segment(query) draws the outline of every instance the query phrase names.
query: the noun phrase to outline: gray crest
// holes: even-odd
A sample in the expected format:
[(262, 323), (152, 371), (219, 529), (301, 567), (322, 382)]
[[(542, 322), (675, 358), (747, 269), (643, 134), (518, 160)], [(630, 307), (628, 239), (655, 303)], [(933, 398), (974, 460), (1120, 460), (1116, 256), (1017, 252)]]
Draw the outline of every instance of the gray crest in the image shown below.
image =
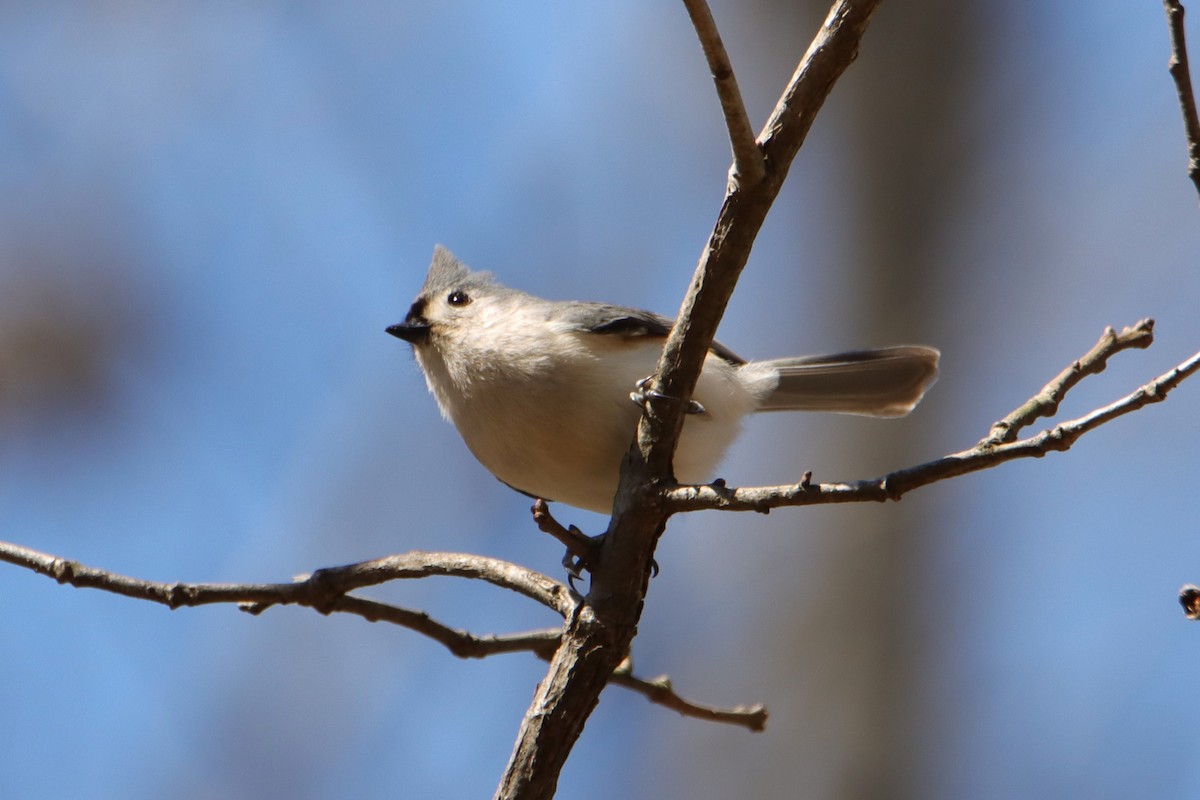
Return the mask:
[(450, 290), (496, 285), (490, 272), (473, 271), (459, 260), (451, 251), (439, 244), (435, 246), (432, 260), (421, 293), (429, 297)]

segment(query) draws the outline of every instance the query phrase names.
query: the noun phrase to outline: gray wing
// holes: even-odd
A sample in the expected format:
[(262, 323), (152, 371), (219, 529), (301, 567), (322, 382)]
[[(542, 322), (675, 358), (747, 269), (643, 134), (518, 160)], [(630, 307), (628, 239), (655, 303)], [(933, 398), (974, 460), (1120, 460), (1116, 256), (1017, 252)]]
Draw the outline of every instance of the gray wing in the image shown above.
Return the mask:
[[(627, 307), (598, 303), (574, 303), (568, 312), (559, 317), (581, 331), (627, 339), (648, 337), (665, 338), (674, 324), (672, 320), (651, 312)], [(715, 340), (709, 350), (729, 363), (736, 365), (746, 364), (745, 360)]]

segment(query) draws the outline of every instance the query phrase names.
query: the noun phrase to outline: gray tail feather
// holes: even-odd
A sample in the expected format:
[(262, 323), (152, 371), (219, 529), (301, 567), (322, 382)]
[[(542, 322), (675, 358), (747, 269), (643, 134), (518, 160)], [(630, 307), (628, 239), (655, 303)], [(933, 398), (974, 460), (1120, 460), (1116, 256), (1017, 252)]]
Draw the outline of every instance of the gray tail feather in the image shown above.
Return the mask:
[(921, 346), (901, 346), (881, 349), (855, 351), (823, 356), (806, 356), (765, 362), (779, 372), (778, 387), (758, 406), (760, 411), (785, 410), (803, 410), (836, 412), (881, 417), (900, 417), (910, 412), (937, 378), (939, 350)]

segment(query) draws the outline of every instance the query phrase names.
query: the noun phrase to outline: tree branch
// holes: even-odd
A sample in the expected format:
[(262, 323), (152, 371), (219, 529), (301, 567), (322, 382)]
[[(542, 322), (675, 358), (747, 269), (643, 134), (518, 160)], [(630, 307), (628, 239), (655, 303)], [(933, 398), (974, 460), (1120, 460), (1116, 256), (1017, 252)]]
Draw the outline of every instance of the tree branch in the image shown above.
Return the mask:
[(590, 570), (598, 555), (600, 544), (599, 538), (586, 535), (575, 526), (564, 527), (553, 516), (546, 501), (538, 498), (531, 509), (532, 516), (539, 530), (552, 536), (566, 547), (566, 554), (563, 559), (563, 566), (567, 568), (570, 579), (578, 578), (583, 570)]
[(1062, 371), (1038, 393), (1008, 415), (993, 425), (987, 437), (980, 441), (976, 447), (984, 448), (1015, 441), (1020, 431), (1038, 418), (1053, 416), (1057, 411), (1060, 403), (1070, 389), (1087, 376), (1100, 373), (1106, 368), (1108, 359), (1122, 350), (1133, 348), (1145, 349), (1153, 343), (1153, 320), (1145, 319), (1117, 333), (1110, 327), (1106, 329), (1097, 343), (1089, 352)]
[[(1169, 72), (1175, 85), (1184, 122), (1188, 153), (1188, 175), (1200, 194), (1200, 122), (1191, 79), (1184, 22), (1185, 10), (1179, 0), (1164, 0), (1171, 44), (1171, 53), (1168, 63)], [(1181, 588), (1179, 598), (1187, 619), (1200, 620), (1200, 587), (1190, 584)]]
[[(532, 652), (547, 660), (558, 645), (562, 627), (547, 628), (519, 633), (478, 635), (465, 630), (452, 628), (434, 619), (424, 612), (352, 596), (343, 596), (334, 601), (328, 611), (354, 614), (370, 622), (387, 622), (419, 633), (441, 644), (455, 656), (465, 659), (482, 659), (495, 655), (518, 652)], [(255, 603), (238, 605), (241, 610), (257, 615), (270, 606)]]
[(651, 401), (638, 429), (638, 447), (644, 452), (652, 481), (667, 475), (690, 397), (719, 323), (759, 231), (797, 153), (834, 84), (857, 55), (859, 43), (880, 0), (841, 0), (835, 2), (823, 25), (800, 62), (758, 139), (765, 156), (766, 176), (754, 186), (730, 187), (661, 357), (649, 396), (664, 398)]
[(320, 590), (337, 594), (398, 579), (409, 579), (436, 576), (451, 576), (482, 580), (532, 599), (566, 617), (572, 612), (577, 602), (572, 592), (563, 584), (542, 574), (511, 562), (469, 554), (411, 551), (404, 554), (390, 556), (339, 567), (322, 568), (314, 573), (306, 580), (317, 584)]
[[(0, 542), (0, 560), (28, 569), (77, 588), (91, 588), (165, 605), (172, 609), (222, 603), (236, 604), (241, 610), (257, 615), (274, 605), (303, 605), (325, 613), (350, 613), (371, 622), (388, 622), (429, 637), (460, 658), (484, 658), (503, 653), (530, 652), (549, 662), (558, 646), (562, 631), (559, 627), (509, 634), (479, 636), (434, 620), (427, 613), (349, 595), (342, 592), (395, 579), (450, 575), (484, 580), (532, 597), (543, 593), (542, 603), (566, 588), (546, 577), (505, 562), (464, 554), (415, 552), (316, 572), (294, 583), (264, 584), (204, 584), (164, 583), (132, 578), (6, 542)], [(646, 697), (652, 702), (690, 717), (742, 726), (755, 731), (762, 731), (767, 715), (762, 706), (717, 709), (688, 701), (673, 692), (669, 678), (644, 679), (634, 675), (628, 662), (613, 672), (613, 682)], [(548, 585), (552, 588), (548, 594), (541, 591)]]
[(715, 84), (725, 120), (732, 149), (733, 161), (730, 171), (731, 184), (753, 184), (761, 180), (764, 174), (763, 154), (759, 148), (729, 59), (706, 0), (683, 0), (688, 13), (699, 39)]
[[(1111, 404), (1022, 440), (998, 444), (985, 439), (973, 448), (872, 479), (846, 483), (814, 484), (804, 481), (794, 485), (730, 489), (720, 482), (705, 486), (679, 486), (667, 491), (667, 501), (672, 511), (681, 512), (709, 509), (768, 512), (772, 508), (821, 504), (897, 500), (909, 491), (945, 479), (990, 468), (1018, 458), (1040, 457), (1050, 452), (1067, 450), (1083, 435), (1119, 417), (1165, 399), (1168, 393), (1200, 368), (1200, 352), (1171, 370)], [(1020, 408), (1038, 410), (1021, 425), (1044, 413), (1045, 405), (1038, 399), (1048, 393), (1056, 404), (1079, 379), (1065, 380), (1065, 376), (1089, 358), (1102, 360), (1119, 349), (1148, 346), (1149, 326), (1148, 321), (1116, 335), (1108, 328), (1095, 348)], [(1144, 330), (1140, 335), (1130, 336), (1131, 331)], [(1108, 348), (1107, 356), (1097, 353)], [(1102, 366), (1085, 374), (1098, 372)]]
[(1193, 90), (1187, 52), (1184, 22), (1185, 10), (1179, 0), (1164, 0), (1164, 7), (1168, 21), (1171, 46), (1171, 53), (1168, 63), (1168, 68), (1175, 85), (1184, 121), (1188, 150), (1188, 175), (1200, 194), (1200, 119)]
[[(256, 614), (271, 606), (292, 604), (310, 607), (322, 613), (337, 611), (360, 612), (342, 603), (351, 590), (399, 579), (413, 579), (440, 575), (479, 579), (528, 597), (566, 617), (576, 605), (569, 589), (553, 579), (516, 564), (476, 555), (414, 551), (344, 566), (321, 569), (294, 582), (259, 584), (164, 583), (128, 577), (6, 542), (0, 542), (0, 560), (26, 568), (77, 588), (93, 588), (162, 604), (172, 609), (220, 603), (235, 603)], [(357, 607), (380, 616), (382, 604)]]
[(625, 687), (642, 694), (653, 703), (672, 709), (684, 716), (743, 726), (754, 732), (764, 731), (769, 712), (761, 705), (741, 706), (730, 709), (721, 709), (698, 705), (685, 700), (675, 693), (669, 677), (663, 675), (653, 679), (641, 679), (633, 677), (631, 663), (628, 659), (611, 675), (611, 682)]
[(561, 769), (613, 672), (627, 654), (641, 614), (656, 542), (671, 512), (664, 501), (663, 488), (671, 482), (671, 463), (686, 410), (715, 331), (763, 222), (811, 125), (834, 83), (857, 55), (858, 45), (880, 0), (838, 0), (800, 63), (759, 140), (765, 158), (763, 179), (754, 183), (730, 181), (717, 220), (649, 386), (651, 398), (638, 425), (635, 442), (623, 461), (612, 521), (591, 574), (591, 591), (565, 627), (562, 641), (524, 717), (510, 761), (495, 796), (499, 798), (552, 798)]

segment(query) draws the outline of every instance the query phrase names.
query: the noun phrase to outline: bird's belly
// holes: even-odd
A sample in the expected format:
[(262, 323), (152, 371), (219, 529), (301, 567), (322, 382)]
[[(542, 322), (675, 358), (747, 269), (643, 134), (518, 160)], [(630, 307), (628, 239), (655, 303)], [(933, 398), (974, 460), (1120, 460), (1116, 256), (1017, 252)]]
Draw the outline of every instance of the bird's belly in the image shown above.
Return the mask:
[[(461, 408), (451, 408), (452, 419), (472, 453), (497, 479), (529, 495), (602, 513), (610, 513), (622, 459), (633, 441), (641, 408), (629, 398), (637, 381), (653, 371), (657, 350), (648, 348), (646, 353), (614, 368), (611, 359), (603, 381), (596, 380), (595, 364), (562, 365), (532, 381), (522, 381), (518, 392), (506, 381), (475, 385)], [(733, 373), (723, 362), (720, 369), (705, 368), (697, 387), (696, 397), (708, 410), (686, 418), (675, 458), (675, 474), (682, 483), (697, 483), (711, 478), (714, 467), (738, 433), (740, 417), (752, 409), (754, 401), (742, 390)]]
[(469, 448), (478, 460), (501, 481), (526, 494), (604, 513), (610, 512), (617, 484), (621, 460), (633, 440), (639, 411), (626, 392), (624, 396), (576, 395), (563, 404), (561, 393), (554, 396), (555, 413), (547, 413), (549, 399), (529, 393), (486, 404), (492, 410), (491, 419), (481, 424), (456, 424)]

